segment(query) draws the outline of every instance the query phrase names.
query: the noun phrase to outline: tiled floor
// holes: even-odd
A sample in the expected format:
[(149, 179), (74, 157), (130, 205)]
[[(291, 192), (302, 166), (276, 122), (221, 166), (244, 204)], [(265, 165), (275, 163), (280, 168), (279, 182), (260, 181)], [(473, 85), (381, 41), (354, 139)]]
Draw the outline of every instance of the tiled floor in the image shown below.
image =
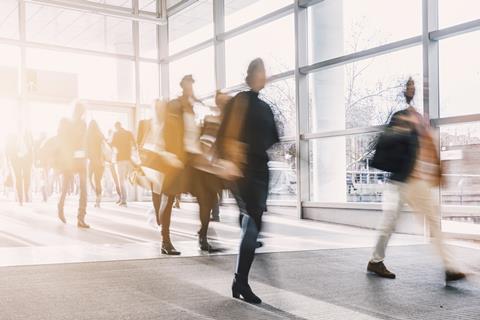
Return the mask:
[[(74, 202), (66, 207), (67, 225), (60, 223), (56, 216), (55, 204), (33, 203), (22, 207), (10, 202), (0, 202), (0, 266), (5, 266), (75, 262), (83, 262), (155, 258), (162, 257), (159, 249), (160, 233), (158, 229), (147, 222), (150, 203), (131, 203), (128, 208), (121, 208), (111, 203), (104, 203), (101, 209), (90, 208), (86, 219), (91, 226), (89, 230), (78, 229), (75, 225), (75, 213)], [(342, 248), (372, 247), (375, 237), (375, 231), (295, 219), (268, 214), (265, 217), (265, 227), (262, 236), (265, 246), (258, 252), (277, 252)], [(199, 225), (197, 208), (195, 204), (182, 203), (182, 209), (174, 209), (172, 225), (172, 239), (175, 246), (182, 251), (182, 256), (198, 256), (203, 254), (197, 248), (196, 231)], [(209, 237), (216, 246), (225, 249), (219, 254), (231, 254), (236, 252), (239, 238), (238, 213), (234, 207), (221, 207), (221, 223), (212, 222), (210, 226)], [(405, 235), (395, 235), (391, 245), (423, 244), (426, 240), (422, 237)]]

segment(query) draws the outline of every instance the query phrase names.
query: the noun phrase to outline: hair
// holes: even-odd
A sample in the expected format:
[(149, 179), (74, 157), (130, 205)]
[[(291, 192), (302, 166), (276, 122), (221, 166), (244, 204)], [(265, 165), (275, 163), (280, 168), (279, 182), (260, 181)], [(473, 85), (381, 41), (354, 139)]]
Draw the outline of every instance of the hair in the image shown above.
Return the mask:
[(247, 71), (247, 75), (245, 79), (246, 84), (250, 87), (252, 84), (252, 78), (256, 72), (260, 69), (265, 69), (264, 61), (260, 58), (255, 58), (257, 59), (252, 60), (249, 65)]
[(415, 96), (408, 96), (407, 93), (408, 87), (412, 85), (415, 86), (415, 82), (412, 77), (409, 77), (405, 84), (404, 90), (403, 93), (406, 100), (407, 104), (410, 104), (414, 97)]
[(88, 126), (87, 133), (87, 140), (90, 142), (92, 142), (98, 139), (101, 139), (103, 135), (98, 124), (95, 120), (91, 120)]

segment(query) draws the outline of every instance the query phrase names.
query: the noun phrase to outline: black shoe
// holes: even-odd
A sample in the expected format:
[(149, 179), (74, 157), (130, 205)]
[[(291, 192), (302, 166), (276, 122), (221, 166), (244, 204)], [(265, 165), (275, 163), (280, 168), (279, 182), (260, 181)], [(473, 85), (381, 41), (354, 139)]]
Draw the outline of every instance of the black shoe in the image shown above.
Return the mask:
[(256, 249), (263, 247), (263, 242), (259, 241), (257, 241), (256, 244)]
[(169, 255), (178, 256), (176, 255), (181, 255), (181, 252), (177, 251), (176, 249), (170, 241), (162, 241), (162, 246), (161, 250), (162, 254)]
[(209, 252), (209, 253), (214, 251), (213, 247), (210, 245), (206, 236), (200, 236), (200, 234), (198, 240), (199, 246), (201, 251), (204, 251)]
[(373, 263), (374, 262), (369, 262), (367, 268), (368, 271), (376, 274), (381, 277), (391, 279), (395, 279), (396, 275), (388, 270), (384, 264), (383, 262)]
[(244, 301), (254, 304), (258, 304), (262, 303), (262, 301), (259, 297), (254, 294), (249, 285), (247, 280), (243, 277), (242, 277), (235, 273), (235, 277), (232, 284), (232, 294), (233, 298), (240, 299), (240, 296), (242, 296)]
[(219, 216), (211, 216), (210, 221), (215, 222), (220, 222), (220, 220)]
[(466, 278), (466, 276), (464, 273), (460, 272), (450, 271), (446, 271), (445, 274), (445, 281), (448, 282), (461, 280)]

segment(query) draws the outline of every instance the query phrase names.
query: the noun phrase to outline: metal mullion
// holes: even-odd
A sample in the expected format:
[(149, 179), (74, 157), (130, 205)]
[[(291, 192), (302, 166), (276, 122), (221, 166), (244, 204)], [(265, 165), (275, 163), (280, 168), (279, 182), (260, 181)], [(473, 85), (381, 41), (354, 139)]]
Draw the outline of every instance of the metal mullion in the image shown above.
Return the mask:
[(433, 119), (430, 119), (430, 122), (433, 127), (437, 127), (437, 128), (441, 126), (448, 125), (467, 123), (480, 122), (480, 113), (476, 113), (478, 114), (461, 115), (459, 116), (445, 117)]
[(218, 90), (226, 88), (226, 56), (225, 41), (217, 39), (217, 35), (221, 34), (225, 32), (225, 0), (214, 0), (213, 5), (214, 29), (214, 35), (215, 39), (214, 43), (215, 53), (214, 51), (215, 67), (215, 75), (216, 89)]
[[(20, 105), (19, 107), (20, 111), (20, 115), (18, 121), (25, 121), (27, 108), (28, 108), (27, 101), (28, 94), (27, 89), (28, 88), (27, 81), (26, 50), (25, 46), (20, 46), (20, 68), (19, 72), (20, 78)], [(18, 19), (19, 34), (20, 42), (26, 42), (26, 8), (24, 0), (18, 0)]]
[(439, 45), (437, 41), (432, 41), (429, 37), (429, 31), (438, 29), (438, 0), (423, 0), (423, 37), (422, 41), (423, 49), (423, 80), (424, 116), (434, 118), (438, 118), (440, 114), (439, 105)]
[(137, 59), (141, 62), (152, 63), (157, 63), (158, 65), (158, 61), (157, 59), (149, 58), (140, 57)]
[(317, 4), (326, 1), (324, 0), (298, 0), (298, 6), (302, 8), (307, 8)]
[(222, 40), (224, 41), (237, 36), (264, 25), (282, 18), (294, 12), (295, 5), (292, 4), (265, 15), (261, 17), (247, 23), (225, 33), (217, 35), (217, 40)]
[(309, 88), (307, 75), (301, 73), (300, 67), (308, 63), (308, 10), (300, 5), (300, 0), (296, 0), (294, 14), (295, 36), (295, 68), (294, 72), (295, 80), (296, 110), (296, 135), (295, 139), (296, 147), (296, 159), (297, 163), (296, 167), (297, 185), (297, 215), (299, 219), (303, 219), (303, 203), (310, 200), (310, 153), (308, 141), (303, 141), (301, 137), (302, 132), (308, 132), (309, 128)]
[(449, 38), (455, 36), (480, 30), (480, 19), (475, 20), (456, 25), (438, 30), (436, 29), (429, 32), (429, 38), (436, 41)]
[(214, 38), (211, 38), (194, 46), (176, 53), (169, 56), (161, 60), (163, 62), (172, 62), (188, 56), (207, 48), (215, 44), (215, 42)]
[[(21, 41), (17, 44), (23, 47), (27, 47), (34, 48), (50, 50), (66, 52), (99, 56), (127, 60), (134, 61), (136, 57), (128, 55), (111, 53), (99, 51), (69, 47), (62, 46), (58, 45), (46, 44), (38, 42), (25, 41), (23, 42)], [(0, 44), (4, 40), (0, 38)]]
[[(168, 19), (165, 25), (157, 27), (158, 54), (159, 67), (160, 85), (160, 94), (163, 99), (168, 99), (170, 94), (169, 73), (169, 63), (167, 59), (169, 52), (169, 40), (168, 27), (169, 29)], [(166, 10), (166, 4), (165, 0), (159, 0), (162, 1), (162, 6), (157, 0), (157, 15), (166, 15), (162, 10)]]
[(24, 0), (29, 2), (52, 7), (57, 7), (66, 9), (79, 11), (86, 12), (99, 15), (105, 15), (122, 19), (125, 19), (134, 21), (147, 22), (161, 25), (166, 23), (165, 20), (158, 18), (136, 14), (132, 14), (131, 10), (129, 9), (119, 7), (109, 8), (103, 7), (104, 5), (100, 4), (79, 2), (71, 2), (63, 0)]
[(339, 130), (322, 132), (312, 133), (306, 133), (301, 135), (301, 140), (307, 141), (310, 140), (329, 138), (336, 137), (347, 136), (367, 134), (380, 132), (384, 129), (384, 125), (379, 125), (377, 126), (365, 127), (348, 129), (344, 130)]
[(326, 60), (312, 64), (300, 67), (300, 73), (307, 74), (325, 69), (331, 68), (353, 62), (370, 58), (380, 55), (397, 51), (415, 46), (421, 44), (423, 39), (422, 36), (417, 36), (394, 42), (369, 49)]
[(189, 7), (195, 3), (199, 1), (200, 0), (182, 0), (182, 1), (176, 4), (167, 10), (167, 13), (168, 17), (172, 16), (182, 11)]

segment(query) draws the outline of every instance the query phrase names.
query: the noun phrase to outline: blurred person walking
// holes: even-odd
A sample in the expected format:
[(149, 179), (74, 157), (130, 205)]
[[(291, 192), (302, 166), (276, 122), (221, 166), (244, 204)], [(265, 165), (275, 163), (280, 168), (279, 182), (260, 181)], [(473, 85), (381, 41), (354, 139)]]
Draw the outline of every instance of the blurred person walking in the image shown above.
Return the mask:
[(58, 217), (64, 223), (66, 223), (64, 208), (65, 200), (70, 187), (74, 181), (76, 175), (78, 177), (79, 197), (79, 204), (77, 218), (77, 226), (80, 228), (87, 228), (91, 227), (85, 221), (87, 202), (87, 155), (86, 151), (87, 145), (87, 128), (85, 120), (86, 106), (81, 102), (77, 102), (75, 105), (72, 119), (62, 119), (60, 124), (58, 136), (59, 150), (57, 157), (57, 165), (62, 175), (62, 189), (58, 205)]
[(162, 242), (161, 249), (162, 253), (168, 255), (180, 255), (181, 253), (173, 246), (170, 236), (170, 223), (172, 210), (165, 210), (161, 212), (161, 207), (164, 181), (177, 173), (183, 167), (183, 163), (173, 154), (165, 151), (166, 148), (164, 134), (167, 102), (160, 100), (156, 100), (153, 105), (153, 115), (152, 119), (140, 121), (138, 129), (137, 140), (141, 170), (147, 181), (143, 183), (144, 187), (150, 189), (152, 193), (152, 200), (154, 208), (157, 225), (161, 225)]
[(89, 180), (95, 192), (96, 196), (95, 203), (95, 207), (99, 208), (101, 203), (102, 193), (102, 181), (104, 173), (105, 167), (105, 157), (104, 153), (106, 141), (104, 136), (95, 120), (91, 120), (88, 127), (87, 132), (87, 155), (89, 162)]
[(194, 80), (191, 75), (187, 75), (182, 78), (180, 85), (183, 91), (181, 96), (169, 102), (167, 106), (167, 116), (165, 126), (165, 139), (166, 151), (175, 154), (180, 161), (184, 164), (184, 168), (179, 175), (170, 179), (166, 179), (164, 187), (164, 193), (169, 196), (163, 214), (170, 215), (176, 196), (183, 193), (189, 193), (196, 197), (198, 201), (201, 226), (198, 232), (198, 241), (200, 250), (208, 252), (217, 251), (209, 244), (207, 235), (210, 219), (210, 213), (215, 204), (217, 193), (220, 187), (220, 179), (210, 172), (212, 168), (211, 163), (202, 152), (200, 141), (200, 128), (195, 122), (195, 114), (193, 108), (193, 104), (199, 102), (195, 97), (193, 89)]
[(7, 142), (6, 147), (6, 154), (7, 160), (13, 171), (15, 188), (16, 192), (16, 197), (19, 204), (22, 205), (26, 202), (31, 202), (31, 197), (30, 190), (32, 170), (34, 160), (33, 157), (33, 139), (30, 133), (22, 127), (17, 134), (10, 137)]
[(383, 217), (379, 230), (379, 236), (372, 256), (366, 270), (384, 278), (394, 279), (396, 275), (387, 269), (384, 262), (387, 247), (391, 236), (394, 231), (401, 211), (405, 203), (409, 205), (413, 211), (424, 216), (430, 229), (434, 245), (442, 259), (445, 270), (445, 278), (447, 282), (465, 278), (465, 274), (457, 270), (452, 257), (445, 246), (441, 229), (439, 206), (433, 196), (432, 189), (440, 186), (441, 180), (441, 167), (437, 147), (431, 130), (427, 121), (415, 109), (411, 103), (415, 94), (415, 84), (411, 78), (407, 81), (404, 93), (408, 105), (406, 109), (396, 112), (392, 117), (386, 129), (378, 140), (372, 166), (383, 171), (391, 172), (390, 181), (384, 194)]
[(275, 144), (279, 142), (279, 136), (271, 106), (259, 98), (259, 92), (265, 87), (267, 79), (263, 59), (257, 58), (249, 64), (247, 72), (246, 82), (250, 90), (237, 94), (226, 107), (224, 119), (221, 126), (217, 140), (219, 151), (219, 157), (233, 163), (229, 179), (235, 181), (234, 185), (237, 190), (233, 191), (240, 196), (238, 203), (240, 205), (242, 233), (239, 251), (232, 288), (232, 294), (234, 298), (242, 297), (246, 302), (260, 304), (262, 300), (253, 292), (248, 282), (249, 274), (254, 259), (255, 251), (258, 246), (257, 238), (262, 228), (262, 216), (267, 209), (266, 204), (269, 186), (268, 150)]
[(116, 162), (117, 174), (119, 182), (121, 197), (119, 205), (125, 207), (127, 206), (127, 179), (130, 172), (132, 168), (132, 153), (133, 149), (136, 149), (136, 143), (133, 134), (129, 131), (123, 128), (120, 122), (115, 122), (115, 132), (112, 138), (111, 146), (116, 150)]

